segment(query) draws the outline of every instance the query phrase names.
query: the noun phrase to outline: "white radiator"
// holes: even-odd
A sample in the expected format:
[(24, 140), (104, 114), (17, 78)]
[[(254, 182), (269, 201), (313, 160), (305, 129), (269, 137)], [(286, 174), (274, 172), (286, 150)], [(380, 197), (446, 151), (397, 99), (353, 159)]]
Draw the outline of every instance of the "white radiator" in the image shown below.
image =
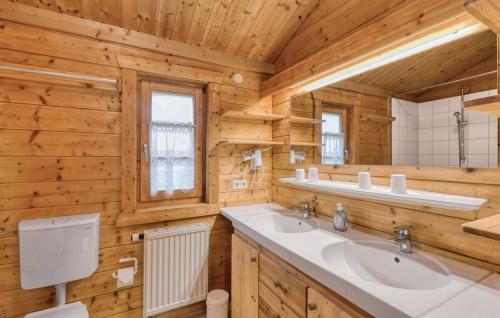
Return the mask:
[(209, 237), (209, 226), (206, 222), (187, 225), (150, 230), (144, 231), (144, 280), (143, 284), (144, 294), (144, 317), (152, 316), (180, 307), (201, 301), (206, 299), (208, 287), (208, 259)]

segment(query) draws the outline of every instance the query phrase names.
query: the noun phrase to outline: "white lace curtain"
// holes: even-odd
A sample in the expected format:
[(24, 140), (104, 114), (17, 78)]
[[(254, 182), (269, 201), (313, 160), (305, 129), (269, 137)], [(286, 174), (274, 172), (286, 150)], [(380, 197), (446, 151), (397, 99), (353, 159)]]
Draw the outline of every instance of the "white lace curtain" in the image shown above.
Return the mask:
[(194, 188), (195, 147), (195, 126), (191, 124), (162, 121), (152, 121), (150, 125), (150, 186), (152, 195), (164, 190), (169, 196), (176, 190), (186, 191)]
[(322, 160), (324, 164), (344, 164), (344, 134), (340, 133), (322, 133), (322, 141), (323, 145), (322, 150)]

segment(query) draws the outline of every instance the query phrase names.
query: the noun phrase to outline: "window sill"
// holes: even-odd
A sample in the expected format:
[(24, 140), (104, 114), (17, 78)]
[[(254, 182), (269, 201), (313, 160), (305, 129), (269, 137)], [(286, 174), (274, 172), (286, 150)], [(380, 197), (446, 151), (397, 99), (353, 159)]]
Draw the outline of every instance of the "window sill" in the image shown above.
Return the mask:
[(180, 205), (172, 207), (165, 207), (137, 210), (132, 213), (119, 213), (115, 226), (120, 227), (154, 223), (177, 220), (193, 218), (220, 214), (220, 210), (218, 204), (198, 203), (196, 204)]

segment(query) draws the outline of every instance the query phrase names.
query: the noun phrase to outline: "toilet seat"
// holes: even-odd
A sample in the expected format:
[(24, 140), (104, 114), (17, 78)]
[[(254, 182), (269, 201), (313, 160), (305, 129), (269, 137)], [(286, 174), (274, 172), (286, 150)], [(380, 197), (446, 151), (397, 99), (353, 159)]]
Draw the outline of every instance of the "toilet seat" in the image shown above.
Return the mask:
[(25, 316), (25, 318), (70, 318), (68, 317), (75, 318), (89, 318), (89, 315), (86, 306), (79, 302), (71, 303), (31, 313)]

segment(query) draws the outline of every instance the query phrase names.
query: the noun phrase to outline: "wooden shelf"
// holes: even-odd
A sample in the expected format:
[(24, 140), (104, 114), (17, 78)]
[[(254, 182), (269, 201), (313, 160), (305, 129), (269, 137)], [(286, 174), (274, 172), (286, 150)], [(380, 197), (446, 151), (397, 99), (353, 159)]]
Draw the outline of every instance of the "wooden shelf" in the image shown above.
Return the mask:
[(321, 143), (309, 142), (291, 142), (290, 145), (292, 146), (296, 146), (313, 147), (321, 147), (322, 145)]
[(294, 116), (290, 116), (289, 118), (291, 123), (310, 124), (319, 124), (323, 122), (325, 121), (317, 119), (304, 117)]
[(227, 144), (234, 145), (238, 144), (247, 145), (272, 145), (270, 146), (277, 145), (284, 145), (284, 142), (278, 141), (255, 140), (240, 139), (224, 139), (219, 142), (219, 144)]
[(379, 122), (386, 123), (390, 123), (396, 120), (396, 118), (395, 117), (391, 117), (379, 115), (372, 114), (366, 113), (362, 113), (360, 116), (360, 120), (369, 121)]
[(474, 221), (468, 223), (462, 224), (462, 231), (472, 234), (489, 238), (491, 239), (500, 240), (500, 213), (492, 216), (481, 219)]
[(221, 114), (221, 118), (229, 118), (250, 119), (259, 120), (270, 121), (281, 120), (285, 118), (285, 116), (277, 114), (263, 113), (244, 112), (236, 111), (227, 111)]
[(464, 104), (465, 109), (478, 112), (484, 113), (488, 115), (493, 116), (500, 118), (500, 94), (495, 96), (486, 97), (473, 100), (465, 101)]

